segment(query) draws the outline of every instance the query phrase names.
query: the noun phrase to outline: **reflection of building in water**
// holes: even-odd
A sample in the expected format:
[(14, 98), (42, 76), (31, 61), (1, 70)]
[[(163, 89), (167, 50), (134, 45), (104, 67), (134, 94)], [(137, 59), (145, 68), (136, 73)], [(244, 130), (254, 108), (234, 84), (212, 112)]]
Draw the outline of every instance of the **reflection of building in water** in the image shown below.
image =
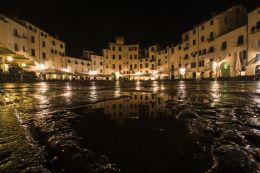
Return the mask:
[(175, 95), (170, 95), (163, 93), (158, 94), (135, 92), (130, 94), (128, 97), (125, 97), (113, 100), (109, 100), (101, 102), (96, 103), (92, 105), (92, 109), (103, 109), (105, 115), (107, 115), (110, 119), (117, 120), (121, 122), (126, 118), (131, 118), (150, 117), (154, 117), (162, 115), (167, 115), (165, 116), (171, 115), (171, 111), (169, 107), (165, 107), (167, 103), (165, 101), (169, 100), (172, 101), (185, 101), (194, 104), (198, 104), (205, 103), (207, 104), (211, 102), (209, 98), (205, 96), (200, 95), (196, 95), (184, 97)]
[(137, 93), (130, 93), (129, 97), (126, 97), (113, 100), (110, 100), (94, 104), (93, 109), (104, 108), (104, 114), (109, 116), (111, 119), (132, 118), (136, 118), (143, 117), (147, 116), (152, 117), (162, 114), (164, 114), (168, 115), (170, 113), (164, 107), (164, 101), (168, 99), (169, 99), (167, 95), (163, 94), (140, 93), (135, 92)]

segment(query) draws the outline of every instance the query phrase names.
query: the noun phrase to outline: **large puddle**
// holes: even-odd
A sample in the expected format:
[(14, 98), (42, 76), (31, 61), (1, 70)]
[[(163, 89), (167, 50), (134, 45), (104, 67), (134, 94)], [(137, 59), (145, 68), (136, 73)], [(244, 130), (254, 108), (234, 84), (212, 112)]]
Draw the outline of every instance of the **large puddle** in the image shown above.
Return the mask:
[(0, 84), (0, 88), (5, 91), (4, 97), (6, 105), (0, 103), (0, 172), (103, 172), (150, 173), (191, 172), (260, 172), (260, 150), (260, 82), (221, 82), (211, 81), (189, 82), (185, 81), (175, 82), (157, 81), (107, 82), (72, 83), (47, 83), (43, 82), (31, 84)]

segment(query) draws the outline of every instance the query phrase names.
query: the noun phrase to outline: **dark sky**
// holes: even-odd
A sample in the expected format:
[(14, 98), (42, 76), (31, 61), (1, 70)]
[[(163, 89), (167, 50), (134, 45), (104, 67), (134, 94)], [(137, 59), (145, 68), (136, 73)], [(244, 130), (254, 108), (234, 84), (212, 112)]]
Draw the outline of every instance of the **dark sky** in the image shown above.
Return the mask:
[(6, 14), (15, 14), (20, 18), (28, 21), (38, 26), (53, 35), (58, 35), (60, 39), (67, 43), (67, 54), (75, 56), (80, 56), (83, 49), (92, 50), (98, 52), (110, 42), (114, 41), (116, 35), (124, 36), (128, 43), (139, 43), (144, 46), (156, 43), (163, 45), (178, 42), (180, 39), (181, 33), (190, 29), (194, 26), (210, 16), (211, 12), (216, 12), (221, 11), (235, 4), (240, 4), (245, 5), (250, 11), (260, 5), (260, 0), (194, 0), (166, 1), (162, 0), (152, 1), (134, 1), (136, 0), (129, 1), (125, 0), (113, 1), (109, 0), (105, 1), (75, 0), (5, 0), (1, 2), (0, 12)]

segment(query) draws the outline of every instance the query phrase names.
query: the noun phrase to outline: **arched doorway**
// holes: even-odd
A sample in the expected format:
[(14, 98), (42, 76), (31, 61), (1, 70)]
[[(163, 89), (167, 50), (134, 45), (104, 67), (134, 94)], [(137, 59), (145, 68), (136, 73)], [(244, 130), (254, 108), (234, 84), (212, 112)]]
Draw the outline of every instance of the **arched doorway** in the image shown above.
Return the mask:
[(221, 71), (221, 76), (224, 77), (230, 77), (230, 66), (227, 62), (223, 62), (220, 67)]
[(202, 80), (203, 78), (204, 80), (204, 72), (201, 72), (200, 76)]
[(257, 65), (255, 69), (255, 76), (256, 78), (260, 78), (260, 65)]
[(196, 79), (196, 72), (193, 72), (192, 74), (192, 78), (195, 79)]

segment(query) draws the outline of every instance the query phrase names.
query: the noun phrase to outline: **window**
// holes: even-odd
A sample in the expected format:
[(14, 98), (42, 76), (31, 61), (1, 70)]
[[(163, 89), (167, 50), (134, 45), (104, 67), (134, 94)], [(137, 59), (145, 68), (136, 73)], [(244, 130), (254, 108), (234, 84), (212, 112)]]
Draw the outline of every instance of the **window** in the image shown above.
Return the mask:
[(23, 46), (23, 50), (25, 53), (26, 49), (25, 46)]
[(51, 53), (54, 53), (54, 49), (51, 49)]
[(203, 36), (201, 36), (201, 42), (204, 42), (205, 37)]
[(239, 58), (242, 59), (247, 59), (247, 51), (245, 50), (240, 52), (239, 53)]
[(214, 20), (211, 20), (210, 23), (210, 25), (213, 25), (214, 24)]
[(122, 58), (121, 54), (120, 56), (119, 54), (119, 60), (123, 59)]
[(115, 51), (115, 47), (113, 46), (112, 45), (112, 50)]
[(44, 34), (45, 33), (41, 32), (41, 36), (44, 36)]
[(214, 51), (214, 47), (212, 46), (210, 47), (209, 48), (208, 53), (213, 53)]
[(31, 56), (34, 56), (35, 58), (35, 49), (31, 49)]
[(204, 30), (204, 25), (202, 25), (201, 28), (201, 30)]
[(224, 19), (225, 23), (228, 23), (228, 18), (226, 16)]
[(115, 55), (112, 55), (112, 59), (116, 60), (115, 59)]
[(240, 36), (239, 36), (237, 41), (237, 45), (242, 45), (244, 41), (244, 36), (242, 35)]
[(33, 36), (31, 36), (31, 43), (35, 43), (35, 37)]
[(42, 58), (45, 59), (46, 59), (46, 53), (44, 51), (42, 54)]
[(112, 68), (115, 69), (115, 64), (114, 65), (113, 63)]
[(196, 45), (196, 40), (194, 39), (193, 41), (193, 45)]
[(199, 61), (199, 67), (204, 67), (204, 60), (200, 60), (202, 61)]
[(134, 55), (134, 59), (137, 59), (137, 55)]
[(117, 49), (120, 51), (123, 49), (120, 47)]
[(145, 63), (145, 68), (148, 68), (148, 63)]
[(42, 41), (42, 47), (46, 47), (45, 41)]
[(140, 64), (140, 68), (142, 69), (142, 64)]
[(210, 38), (213, 38), (214, 37), (214, 33), (212, 32), (210, 32)]
[(258, 40), (257, 41), (257, 47), (260, 47), (260, 39)]
[(193, 32), (193, 34), (196, 34), (196, 29), (194, 29)]
[(14, 29), (14, 36), (18, 36), (17, 37), (19, 36), (18, 31), (17, 29)]
[(63, 49), (64, 45), (63, 47), (63, 44), (60, 44), (60, 48)]
[(102, 73), (102, 70), (100, 70), (100, 73)]
[(179, 46), (179, 50), (181, 50), (181, 46)]
[(19, 51), (19, 47), (17, 43), (14, 43), (14, 49), (15, 51)]
[(96, 61), (95, 60), (93, 64), (96, 65)]
[(191, 68), (196, 68), (196, 62), (192, 62), (191, 64)]
[(227, 42), (226, 41), (222, 43), (221, 49), (223, 50), (227, 49)]
[(240, 9), (238, 7), (236, 10), (237, 15), (238, 14), (240, 14)]
[(119, 71), (121, 71), (122, 67), (123, 66), (119, 65)]
[(256, 29), (259, 30), (260, 28), (260, 22), (259, 20), (256, 24)]
[(56, 45), (55, 41), (52, 41), (52, 45), (56, 46), (54, 45)]
[(137, 69), (137, 64), (136, 65), (135, 63), (134, 68)]
[(102, 61), (101, 63), (100, 61), (100, 65), (103, 65)]
[(132, 55), (130, 55), (130, 59), (132, 59)]

